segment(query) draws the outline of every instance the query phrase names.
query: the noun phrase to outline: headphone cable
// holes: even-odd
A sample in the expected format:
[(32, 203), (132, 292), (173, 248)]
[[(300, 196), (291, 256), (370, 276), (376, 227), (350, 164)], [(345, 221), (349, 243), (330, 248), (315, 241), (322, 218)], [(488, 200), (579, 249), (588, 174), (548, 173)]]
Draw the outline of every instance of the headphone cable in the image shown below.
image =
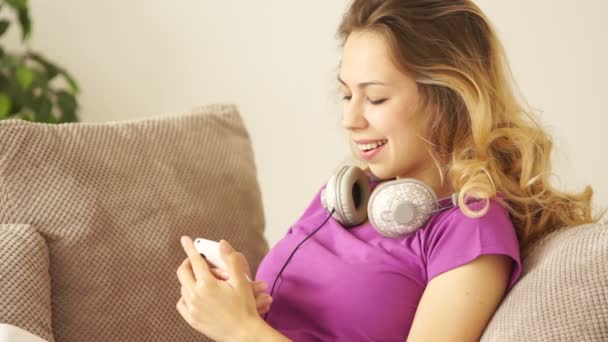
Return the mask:
[[(325, 224), (332, 216), (336, 209), (332, 209), (330, 213), (320, 226), (317, 228), (299, 243), (290, 255), (275, 278), (270, 292), (270, 296), (272, 297), (278, 278), (281, 276), (285, 268), (292, 258), (295, 253), (302, 244), (313, 235), (322, 228)], [(269, 311), (265, 313), (264, 317), (264, 321), (266, 321), (269, 313), (270, 313), (270, 308)]]

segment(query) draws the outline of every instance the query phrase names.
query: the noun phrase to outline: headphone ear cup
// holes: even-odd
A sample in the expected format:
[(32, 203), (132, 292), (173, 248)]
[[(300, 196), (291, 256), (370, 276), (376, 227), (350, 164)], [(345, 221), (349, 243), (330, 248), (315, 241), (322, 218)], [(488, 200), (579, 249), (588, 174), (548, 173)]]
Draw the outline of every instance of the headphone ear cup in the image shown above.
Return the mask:
[(369, 198), (371, 194), (371, 186), (368, 178), (364, 171), (355, 166), (343, 166), (335, 175), (331, 177), (321, 195), (321, 201), (323, 206), (328, 212), (335, 208), (333, 217), (343, 225), (349, 227), (357, 225), (363, 222), (367, 219), (367, 206)]
[(376, 188), (369, 201), (368, 206), (369, 216), (370, 222), (379, 233), (385, 236), (394, 238), (413, 233), (427, 222), (436, 206), (437, 199), (435, 194), (429, 186), (422, 182), (415, 179), (399, 179), (381, 184)]
[(335, 197), (336, 187), (335, 182), (336, 178), (334, 174), (328, 181), (325, 187), (321, 192), (320, 198), (322, 206), (329, 212), (335, 207)]

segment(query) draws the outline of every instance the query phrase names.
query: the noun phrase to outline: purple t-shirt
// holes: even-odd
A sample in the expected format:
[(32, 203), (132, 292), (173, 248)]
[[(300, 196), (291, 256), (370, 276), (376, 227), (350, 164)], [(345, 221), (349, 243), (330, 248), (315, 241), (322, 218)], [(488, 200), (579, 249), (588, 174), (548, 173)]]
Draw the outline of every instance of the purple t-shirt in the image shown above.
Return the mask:
[[(407, 338), (419, 302), (427, 284), (437, 275), (465, 264), (484, 254), (501, 254), (511, 257), (514, 265), (508, 288), (512, 287), (519, 278), (521, 270), (519, 249), (516, 234), (507, 210), (496, 201), (491, 199), (488, 214), (476, 219), (467, 217), (456, 207), (441, 212), (430, 219), (426, 226), (403, 238), (388, 238), (381, 235), (368, 223), (347, 230), (332, 217), (322, 228), (299, 247), (276, 283), (271, 307), (267, 319), (268, 324), (295, 341), (403, 341)], [(269, 284), (268, 294), (279, 271), (295, 247), (329, 216), (320, 203), (320, 190), (304, 213), (263, 259), (256, 274), (256, 280), (263, 280)], [(477, 210), (476, 204), (485, 205), (483, 201), (468, 205), (471, 209)]]

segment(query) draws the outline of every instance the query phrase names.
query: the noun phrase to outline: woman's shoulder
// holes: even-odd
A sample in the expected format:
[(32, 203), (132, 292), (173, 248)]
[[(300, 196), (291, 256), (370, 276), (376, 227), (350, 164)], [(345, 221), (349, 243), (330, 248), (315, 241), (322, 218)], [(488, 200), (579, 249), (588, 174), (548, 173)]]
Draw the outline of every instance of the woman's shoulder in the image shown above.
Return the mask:
[(515, 229), (509, 213), (508, 209), (503, 202), (497, 198), (492, 198), (485, 200), (478, 200), (467, 204), (468, 208), (475, 213), (480, 214), (471, 216), (464, 212), (462, 208), (457, 206), (440, 213), (433, 217), (421, 232), (421, 239), (427, 241), (429, 245), (437, 245), (440, 241), (451, 240), (456, 240), (475, 239), (477, 244), (501, 244), (506, 243), (512, 246), (517, 245), (517, 239)]
[(469, 204), (470, 209), (476, 211), (484, 208), (487, 202), (487, 210), (484, 215), (477, 217), (467, 216), (460, 207), (455, 207), (435, 216), (420, 233), (420, 239), (423, 256), (427, 266), (427, 272), (429, 280), (439, 274), (467, 263), (484, 254), (496, 254), (508, 256), (513, 260), (515, 267), (509, 283), (509, 288), (515, 283), (521, 271), (519, 245), (516, 232), (507, 207), (496, 198)]

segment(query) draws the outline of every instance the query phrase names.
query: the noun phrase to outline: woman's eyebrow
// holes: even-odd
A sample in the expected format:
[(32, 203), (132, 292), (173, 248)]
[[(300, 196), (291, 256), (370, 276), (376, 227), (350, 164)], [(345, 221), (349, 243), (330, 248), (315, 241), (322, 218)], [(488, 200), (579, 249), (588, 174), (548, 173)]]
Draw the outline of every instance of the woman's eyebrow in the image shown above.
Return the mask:
[[(366, 82), (363, 82), (358, 84), (357, 87), (361, 89), (367, 87), (365, 86), (374, 85), (387, 86), (387, 84), (383, 82), (377, 81), (370, 81)], [(340, 76), (338, 76), (337, 79), (339, 82), (346, 86), (348, 85), (342, 80)]]

